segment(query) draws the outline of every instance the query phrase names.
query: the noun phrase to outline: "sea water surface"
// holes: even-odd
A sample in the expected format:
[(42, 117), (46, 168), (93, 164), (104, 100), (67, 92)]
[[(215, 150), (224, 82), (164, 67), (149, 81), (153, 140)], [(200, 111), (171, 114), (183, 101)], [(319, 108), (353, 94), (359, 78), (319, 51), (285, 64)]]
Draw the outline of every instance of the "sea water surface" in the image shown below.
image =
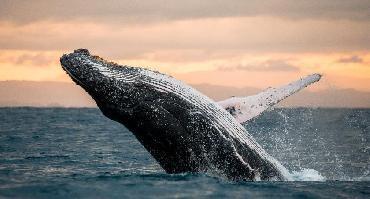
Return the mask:
[(265, 113), (244, 126), (266, 150), (290, 170), (296, 181), (284, 182), (231, 182), (221, 178), (204, 174), (182, 174), (172, 175), (166, 174), (150, 155), (124, 126), (108, 119), (97, 109), (76, 108), (0, 108), (0, 198), (158, 198), (197, 198), (206, 197), (215, 198), (219, 197), (242, 198), (250, 197), (273, 198), (370, 198), (370, 109), (279, 108)]

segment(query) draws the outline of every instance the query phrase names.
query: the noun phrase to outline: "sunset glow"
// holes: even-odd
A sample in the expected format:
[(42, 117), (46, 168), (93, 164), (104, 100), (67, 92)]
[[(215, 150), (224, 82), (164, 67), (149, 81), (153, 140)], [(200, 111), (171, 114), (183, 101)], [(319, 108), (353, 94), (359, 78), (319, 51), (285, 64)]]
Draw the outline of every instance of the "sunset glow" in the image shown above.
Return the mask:
[[(93, 53), (123, 65), (141, 66), (172, 75), (188, 83), (199, 84), (203, 83), (239, 87), (250, 87), (263, 88), (289, 82), (289, 80), (312, 73), (324, 73), (324, 81), (312, 89), (333, 87), (338, 88), (351, 88), (363, 91), (370, 91), (370, 25), (368, 15), (361, 10), (362, 3), (354, 2), (353, 7), (343, 3), (339, 5), (338, 10), (327, 11), (324, 4), (311, 5), (308, 9), (322, 9), (323, 15), (311, 15), (304, 12), (300, 13), (295, 9), (304, 9), (305, 4), (295, 8), (290, 1), (284, 1), (288, 9), (281, 12), (281, 7), (268, 6), (265, 10), (250, 14), (247, 8), (255, 6), (239, 2), (240, 6), (245, 6), (245, 10), (231, 6), (228, 11), (218, 13), (194, 11), (176, 13), (176, 9), (187, 8), (183, 3), (168, 3), (168, 7), (159, 6), (152, 9), (143, 9), (150, 5), (143, 3), (117, 3), (117, 7), (110, 5), (102, 5), (73, 10), (68, 13), (64, 12), (67, 8), (55, 3), (35, 3), (31, 5), (30, 1), (17, 4), (5, 1), (0, 11), (0, 80), (71, 81), (60, 67), (59, 60), (60, 56), (77, 48), (88, 48)], [(220, 9), (224, 6), (216, 4), (211, 5), (215, 9)], [(131, 9), (137, 9), (137, 12), (124, 12)], [(197, 4), (192, 1), (188, 4)]]

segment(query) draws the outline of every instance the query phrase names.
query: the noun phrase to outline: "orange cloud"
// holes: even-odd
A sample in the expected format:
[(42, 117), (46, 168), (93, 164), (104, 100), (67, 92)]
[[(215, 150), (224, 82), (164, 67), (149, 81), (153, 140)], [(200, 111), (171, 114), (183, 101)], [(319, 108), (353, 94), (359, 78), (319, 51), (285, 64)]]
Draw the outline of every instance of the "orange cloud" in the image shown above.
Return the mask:
[[(370, 27), (368, 21), (335, 20), (317, 19), (295, 20), (262, 16), (255, 17), (222, 17), (164, 21), (146, 24), (127, 24), (120, 26), (115, 23), (103, 23), (85, 19), (61, 21), (50, 21), (46, 20), (23, 24), (0, 22), (0, 80), (33, 80), (42, 81), (46, 80), (69, 81), (59, 65), (59, 58), (62, 54), (81, 47), (88, 48), (93, 53), (122, 64), (146, 67), (179, 77), (189, 83), (208, 83), (241, 87), (248, 86), (263, 88), (274, 85), (285, 84), (287, 79), (291, 80), (304, 75), (317, 72), (323, 73), (328, 81), (340, 88), (354, 88), (362, 90), (368, 90), (370, 71), (370, 40), (367, 31)], [(226, 69), (220, 72), (220, 68)]]
[[(249, 54), (249, 53), (230, 56), (225, 55), (218, 58), (211, 58), (208, 60), (199, 59), (192, 62), (182, 61), (177, 59), (173, 62), (169, 62), (165, 58), (161, 59), (151, 59), (147, 57), (126, 60), (116, 59), (115, 61), (123, 65), (142, 66), (169, 74), (181, 79), (185, 82), (195, 84), (204, 83), (240, 87), (249, 86), (251, 87), (264, 88), (285, 83), (298, 77), (317, 72), (324, 74), (324, 79), (317, 88), (325, 88), (334, 86), (340, 88), (352, 88), (369, 91), (370, 79), (370, 53), (360, 52), (352, 52), (350, 53), (282, 53)], [(71, 81), (61, 68), (59, 64), (59, 58), (63, 52), (53, 51), (26, 51), (2, 50), (0, 53), (0, 80), (16, 80), (57, 81)], [(287, 61), (277, 68), (294, 66), (298, 70), (278, 70), (266, 69), (264, 64), (269, 63), (268, 67), (274, 67), (270, 60), (280, 60), (278, 59)], [(358, 54), (363, 59), (363, 63), (338, 63), (337, 60), (343, 57), (347, 57), (354, 54)], [(219, 66), (232, 67), (239, 65), (250, 66), (257, 70), (246, 70), (243, 68), (234, 68), (231, 70), (219, 70)], [(26, 54), (35, 59), (31, 61), (25, 61), (21, 64), (16, 62)], [(43, 62), (44, 56), (53, 61), (42, 67), (41, 68), (39, 62)], [(261, 69), (257, 69), (257, 67), (264, 67)], [(39, 54), (43, 56), (34, 56)], [(284, 64), (290, 64), (285, 67)]]

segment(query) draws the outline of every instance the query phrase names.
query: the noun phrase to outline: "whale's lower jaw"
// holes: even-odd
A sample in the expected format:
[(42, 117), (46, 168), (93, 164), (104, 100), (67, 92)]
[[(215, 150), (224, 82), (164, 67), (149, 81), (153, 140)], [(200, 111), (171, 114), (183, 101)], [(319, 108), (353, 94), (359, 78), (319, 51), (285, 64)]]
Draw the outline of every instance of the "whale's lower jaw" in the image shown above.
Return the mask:
[[(120, 67), (97, 58), (85, 52), (81, 53), (77, 52), (62, 56), (61, 62), (65, 70), (73, 70), (81, 66), (89, 70), (89, 74), (82, 74), (80, 78), (72, 71), (66, 71), (78, 84), (84, 84), (83, 88), (91, 95), (105, 116), (122, 124), (128, 128), (158, 162), (167, 173), (200, 172), (205, 172), (235, 180), (286, 180), (283, 167), (263, 150), (246, 131), (228, 112), (211, 100), (194, 89), (171, 77), (155, 72), (138, 68)], [(93, 69), (89, 69), (90, 64)]]

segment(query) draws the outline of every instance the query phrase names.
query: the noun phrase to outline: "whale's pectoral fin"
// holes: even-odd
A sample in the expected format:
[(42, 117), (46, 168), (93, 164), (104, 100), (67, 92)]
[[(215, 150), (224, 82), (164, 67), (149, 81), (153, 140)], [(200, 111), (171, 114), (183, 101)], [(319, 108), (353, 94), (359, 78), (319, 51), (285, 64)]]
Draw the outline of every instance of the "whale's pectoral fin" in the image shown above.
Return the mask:
[(320, 74), (313, 74), (306, 77), (285, 85), (278, 88), (269, 88), (262, 92), (252, 96), (244, 97), (234, 97), (218, 102), (218, 103), (234, 116), (237, 121), (241, 123), (245, 122), (261, 114), (261, 113), (282, 100), (304, 88), (311, 84), (316, 82), (320, 80), (321, 76)]

